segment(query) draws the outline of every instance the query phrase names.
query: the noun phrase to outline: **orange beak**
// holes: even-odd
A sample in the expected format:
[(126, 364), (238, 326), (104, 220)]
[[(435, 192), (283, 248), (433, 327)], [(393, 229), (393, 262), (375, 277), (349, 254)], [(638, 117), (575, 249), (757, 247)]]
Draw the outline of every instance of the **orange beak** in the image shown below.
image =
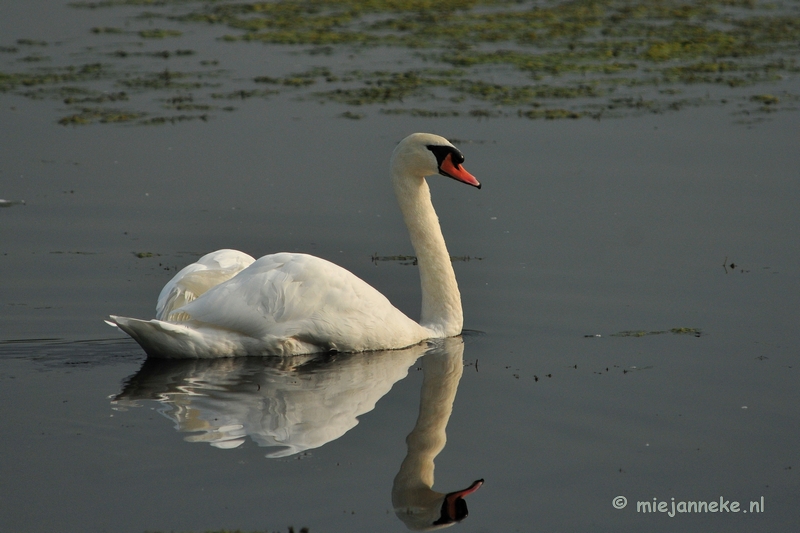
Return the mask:
[(440, 172), (444, 175), (465, 183), (476, 187), (480, 189), (481, 185), (478, 180), (460, 165), (455, 165), (452, 160), (452, 154), (447, 154), (447, 155), (442, 162), (439, 168)]

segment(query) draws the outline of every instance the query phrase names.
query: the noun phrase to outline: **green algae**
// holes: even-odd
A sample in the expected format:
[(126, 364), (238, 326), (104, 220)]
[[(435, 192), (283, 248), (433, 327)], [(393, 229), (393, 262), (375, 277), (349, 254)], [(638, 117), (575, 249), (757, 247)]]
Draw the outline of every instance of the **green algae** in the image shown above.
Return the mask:
[[(740, 91), (794, 77), (800, 72), (797, 57), (800, 53), (800, 6), (753, 0), (289, 0), (222, 2), (211, 0), (110, 0), (69, 4), (78, 9), (111, 9), (122, 6), (147, 8), (123, 28), (99, 26), (88, 28), (91, 35), (117, 34), (151, 40), (183, 38), (183, 31), (153, 26), (153, 19), (186, 25), (212, 25), (224, 28), (222, 41), (288, 45), (291, 49), (318, 58), (321, 66), (287, 76), (267, 72), (248, 81), (271, 86), (267, 89), (252, 88), (246, 80), (237, 87), (209, 82), (202, 74), (170, 68), (157, 72), (122, 72), (96, 62), (96, 72), (82, 70), (89, 64), (58, 68), (8, 69), (0, 70), (0, 91), (37, 99), (60, 97), (57, 85), (110, 81), (117, 91), (193, 93), (193, 101), (186, 110), (213, 111), (207, 99), (244, 99), (294, 91), (302, 99), (358, 107), (364, 111), (334, 111), (341, 118), (362, 117), (371, 105), (382, 113), (434, 118), (446, 116), (481, 117), (512, 116), (531, 119), (565, 119), (679, 111), (688, 106), (736, 102), (737, 112), (770, 112), (792, 109), (797, 95), (788, 94), (773, 102), (751, 98), (753, 91), (718, 97), (670, 98), (687, 87)], [(327, 64), (339, 54), (357, 56), (382, 48), (403, 51), (398, 60), (387, 63), (384, 70), (347, 70)], [(46, 41), (20, 38), (0, 48), (5, 54), (19, 54), (15, 63), (33, 66), (51, 60), (34, 49), (50, 46)], [(132, 51), (129, 45), (107, 55), (117, 60), (134, 56), (169, 60), (195, 55), (193, 50)], [(74, 123), (81, 123), (87, 113), (76, 106)], [(218, 60), (199, 59), (202, 66), (219, 65)], [(69, 100), (68, 105), (81, 106), (91, 101)]]
[(776, 104), (780, 102), (779, 98), (773, 95), (769, 94), (763, 94), (761, 95), (755, 95), (751, 96), (750, 100), (753, 101), (762, 103), (766, 105), (772, 105)]
[(83, 108), (80, 112), (63, 117), (57, 121), (62, 125), (71, 125), (75, 126), (96, 123), (126, 123), (135, 121), (143, 116), (143, 113), (129, 112), (122, 110), (103, 108)]
[(126, 33), (124, 29), (113, 27), (93, 27), (90, 31), (95, 34), (121, 34)]
[(452, 110), (434, 109), (436, 110), (417, 108), (385, 108), (380, 110), (381, 113), (389, 115), (407, 115), (415, 117), (437, 118), (440, 117), (453, 117), (458, 116), (462, 113), (456, 110)]
[(144, 30), (138, 32), (139, 36), (146, 39), (161, 39), (171, 37), (178, 37), (182, 35), (182, 32), (177, 30), (157, 29), (150, 29)]
[(208, 114), (193, 115), (179, 114), (181, 115), (163, 116), (151, 117), (139, 121), (140, 124), (147, 125), (153, 125), (174, 124), (182, 122), (193, 121), (199, 120), (204, 122), (208, 121)]
[(50, 57), (37, 54), (33, 54), (31, 55), (25, 56), (18, 59), (20, 61), (31, 63), (36, 62), (49, 61)]
[[(189, 15), (183, 19), (224, 25), (242, 32), (226, 39), (302, 45), (400, 46), (416, 49), (441, 49), (420, 55), (425, 60), (448, 64), (459, 69), (457, 83), (434, 76), (421, 76), (414, 70), (391, 73), (375, 72), (360, 77), (361, 87), (343, 87), (313, 93), (318, 98), (355, 106), (435, 98), (430, 89), (438, 87), (503, 106), (529, 105), (541, 99), (597, 99), (608, 95), (618, 86), (660, 86), (664, 84), (713, 84), (738, 87), (776, 80), (783, 73), (797, 72), (795, 62), (767, 68), (760, 62), (749, 60), (787, 51), (796, 54), (789, 44), (799, 39), (800, 18), (792, 15), (744, 15), (732, 12), (736, 9), (755, 10), (761, 5), (753, 1), (651, 2), (626, 2), (581, 0), (543, 5), (531, 2), (444, 2), (437, 4), (414, 2), (325, 2), (301, 1), (210, 6), (206, 11)], [(546, 77), (566, 78), (563, 84), (528, 84), (488, 83), (475, 76), (474, 69), (491, 66), (510, 67), (537, 80)], [(526, 110), (519, 114), (530, 118), (575, 118), (587, 114), (575, 109), (556, 108), (549, 110)], [(655, 112), (682, 107), (651, 104), (647, 106)], [(628, 79), (610, 78), (621, 73), (632, 73)], [(489, 43), (495, 45), (493, 50), (477, 49)], [(369, 17), (378, 13), (383, 15), (377, 22)]]
[(12, 73), (0, 72), (0, 91), (5, 92), (21, 86), (26, 87), (81, 82), (100, 79), (107, 75), (104, 65), (97, 63), (93, 63), (77, 66), (71, 66), (60, 68), (47, 68), (21, 73)]
[(36, 46), (45, 47), (49, 45), (46, 41), (23, 38), (21, 38), (16, 40), (16, 44), (23, 46)]
[(219, 92), (211, 93), (211, 98), (216, 99), (239, 100), (244, 100), (257, 97), (263, 98), (279, 94), (279, 91), (275, 90), (238, 90), (224, 93)]
[(523, 116), (532, 119), (541, 119), (543, 118), (549, 120), (562, 119), (566, 118), (575, 119), (579, 118), (583, 115), (577, 112), (559, 108), (553, 109), (543, 109), (521, 110), (518, 112), (519, 116)]
[[(371, 256), (371, 261), (376, 264), (379, 262), (396, 262), (402, 265), (416, 266), (418, 264), (417, 257), (412, 255), (401, 255), (381, 256), (376, 253)], [(450, 258), (451, 262), (468, 262), (473, 260), (480, 261), (484, 259), (483, 257), (471, 256), (455, 256), (451, 255)]]
[(90, 91), (80, 88), (72, 88), (66, 87), (62, 89), (62, 93), (67, 92), (73, 93), (63, 99), (63, 103), (70, 105), (93, 103), (97, 104), (101, 103), (110, 102), (125, 101), (129, 100), (128, 94), (124, 92), (107, 93), (107, 92)]
[(149, 52), (129, 52), (125, 50), (117, 50), (108, 54), (116, 58), (139, 57), (155, 57), (164, 59), (168, 59), (174, 56), (189, 56), (197, 54), (194, 50), (188, 49), (178, 49), (173, 51), (165, 50)]
[(217, 82), (204, 81), (208, 78), (213, 78), (219, 75), (219, 73), (200, 72), (189, 72), (173, 70), (167, 68), (161, 71), (145, 73), (138, 76), (126, 76), (118, 80), (117, 84), (125, 87), (143, 90), (188, 90), (209, 87), (215, 87), (219, 85)]
[(611, 337), (633, 337), (637, 338), (640, 337), (665, 334), (669, 333), (677, 335), (691, 335), (697, 337), (702, 336), (702, 331), (697, 328), (692, 328), (681, 327), (677, 328), (672, 328), (668, 330), (644, 331), (646, 330), (627, 330), (612, 334)]
[(180, 111), (209, 111), (213, 109), (212, 105), (200, 103), (196, 103), (193, 96), (190, 94), (185, 95), (179, 95), (165, 99), (163, 107)]

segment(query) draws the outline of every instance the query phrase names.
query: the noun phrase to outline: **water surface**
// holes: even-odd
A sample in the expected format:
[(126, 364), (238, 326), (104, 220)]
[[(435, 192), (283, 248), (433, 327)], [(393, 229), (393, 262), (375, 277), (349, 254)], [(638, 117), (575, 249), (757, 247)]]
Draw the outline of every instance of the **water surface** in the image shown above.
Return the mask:
[[(464, 531), (721, 531), (788, 530), (797, 523), (798, 465), (798, 233), (800, 120), (791, 106), (744, 125), (728, 104), (605, 119), (535, 120), (517, 117), (424, 117), (368, 111), (359, 121), (342, 118), (346, 104), (296, 101), (292, 92), (238, 101), (234, 112), (215, 111), (212, 117), (158, 125), (100, 124), (60, 127), (66, 104), (5, 93), (0, 100), (3, 139), (0, 160), (0, 199), (25, 201), (0, 209), (0, 402), (6, 429), (0, 445), (0, 531), (201, 531), (214, 530), (407, 531), (394, 511), (393, 494), (422, 405), (453, 405), (452, 411), (423, 408), (446, 427), (446, 446), (435, 458), (434, 490), (449, 493), (483, 477), (485, 485), (468, 497), (469, 517), (454, 528)], [(208, 251), (229, 246), (257, 256), (278, 251), (305, 251), (335, 261), (374, 285), (412, 318), (419, 314), (417, 270), (403, 261), (373, 259), (413, 253), (388, 184), (388, 157), (397, 141), (412, 131), (431, 131), (453, 139), (466, 155), (466, 166), (483, 184), (481, 191), (432, 177), (433, 200), (452, 256), (461, 289), (468, 332), (455, 354), (435, 345), (408, 352), (288, 361), (263, 359), (172, 366), (148, 362), (136, 344), (102, 322), (109, 313), (151, 318), (159, 289), (179, 268)], [(199, 56), (215, 55), (232, 73), (220, 82), (233, 89), (237, 79), (274, 66), (275, 76), (312, 67), (321, 59), (278, 47), (206, 40), (206, 27), (181, 28)], [(96, 42), (86, 27), (123, 25), (129, 12), (63, 9), (63, 21), (16, 8), (19, 22), (4, 34), (62, 42), (47, 49), (80, 49)], [(737, 500), (740, 513), (637, 513), (637, 503)], [(426, 400), (443, 353), (463, 360), (463, 374), (438, 388), (452, 399)], [(744, 89), (741, 98), (795, 89), (792, 77)], [(150, 93), (135, 104), (155, 116), (160, 106)], [(368, 61), (382, 57), (374, 49), (366, 59), (334, 54), (329, 62)], [(623, 510), (611, 505), (618, 495), (628, 498)], [(763, 513), (749, 512), (764, 497)]]

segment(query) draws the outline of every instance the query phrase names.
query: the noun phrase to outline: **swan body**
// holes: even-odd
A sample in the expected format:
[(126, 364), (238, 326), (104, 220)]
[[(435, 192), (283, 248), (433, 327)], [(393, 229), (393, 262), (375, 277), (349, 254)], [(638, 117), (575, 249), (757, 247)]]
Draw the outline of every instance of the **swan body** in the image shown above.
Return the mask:
[(430, 338), (444, 338), (460, 334), (463, 323), (460, 295), (451, 262), (431, 200), (425, 176), (438, 173), (477, 187), (481, 184), (461, 166), (463, 155), (447, 140), (436, 135), (417, 133), (402, 140), (393, 152), (390, 164), (392, 182), (418, 261), (422, 291), (421, 323), (416, 323), (392, 305), (385, 296), (352, 273), (324, 259), (297, 253), (277, 253), (255, 260), (247, 254), (232, 250), (221, 250), (208, 254), (179, 272), (162, 290), (158, 300), (156, 319), (149, 321), (111, 315), (109, 323), (122, 329), (140, 344), (150, 357), (195, 358), (249, 355), (294, 355), (328, 351), (355, 352), (404, 348)]

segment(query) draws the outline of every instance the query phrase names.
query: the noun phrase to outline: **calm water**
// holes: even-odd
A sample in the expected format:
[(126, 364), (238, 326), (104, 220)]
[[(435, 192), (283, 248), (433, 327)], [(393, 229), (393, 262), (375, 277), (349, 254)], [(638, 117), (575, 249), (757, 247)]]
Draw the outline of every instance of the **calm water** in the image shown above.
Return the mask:
[[(57, 126), (60, 102), (1, 96), (0, 199), (26, 201), (0, 210), (0, 411), (4, 424), (0, 446), (0, 531), (201, 531), (214, 530), (405, 531), (417, 522), (393, 513), (393, 500), (414, 498), (405, 481), (417, 475), (405, 438), (442, 442), (446, 426), (446, 446), (435, 457), (435, 491), (449, 493), (482, 478), (485, 486), (467, 498), (470, 517), (454, 527), (461, 531), (789, 531), (800, 522), (798, 355), (800, 122), (796, 109), (751, 125), (737, 123), (729, 108), (709, 106), (673, 113), (597, 121), (531, 121), (523, 119), (418, 118), (372, 113), (358, 121), (337, 117), (346, 108), (296, 101), (289, 95), (243, 102), (210, 120), (149, 127), (119, 125)], [(388, 183), (388, 158), (395, 143), (412, 131), (431, 131), (455, 140), (466, 156), (465, 166), (483, 183), (482, 191), (432, 178), (434, 201), (451, 254), (471, 258), (456, 264), (468, 331), (463, 340), (398, 352), (283, 361), (270, 358), (183, 364), (148, 363), (137, 345), (103, 323), (106, 314), (152, 317), (158, 291), (177, 269), (208, 251), (229, 246), (257, 256), (276, 251), (305, 251), (335, 261), (374, 285), (412, 317), (418, 316), (419, 292), (415, 266), (371, 258), (413, 253)], [(51, 14), (35, 21), (17, 5), (16, 23), (2, 22), (3, 36), (58, 35), (65, 50), (84, 46), (85, 28), (117, 14), (63, 10), (70, 25)], [(267, 55), (278, 70), (316, 61), (274, 48), (202, 42), (240, 68)], [(637, 502), (721, 501), (740, 504), (739, 513), (637, 513)], [(644, 336), (615, 336), (626, 331), (663, 332)], [(700, 334), (674, 334), (672, 328), (695, 328)], [(618, 495), (628, 498), (623, 510), (611, 505)]]

